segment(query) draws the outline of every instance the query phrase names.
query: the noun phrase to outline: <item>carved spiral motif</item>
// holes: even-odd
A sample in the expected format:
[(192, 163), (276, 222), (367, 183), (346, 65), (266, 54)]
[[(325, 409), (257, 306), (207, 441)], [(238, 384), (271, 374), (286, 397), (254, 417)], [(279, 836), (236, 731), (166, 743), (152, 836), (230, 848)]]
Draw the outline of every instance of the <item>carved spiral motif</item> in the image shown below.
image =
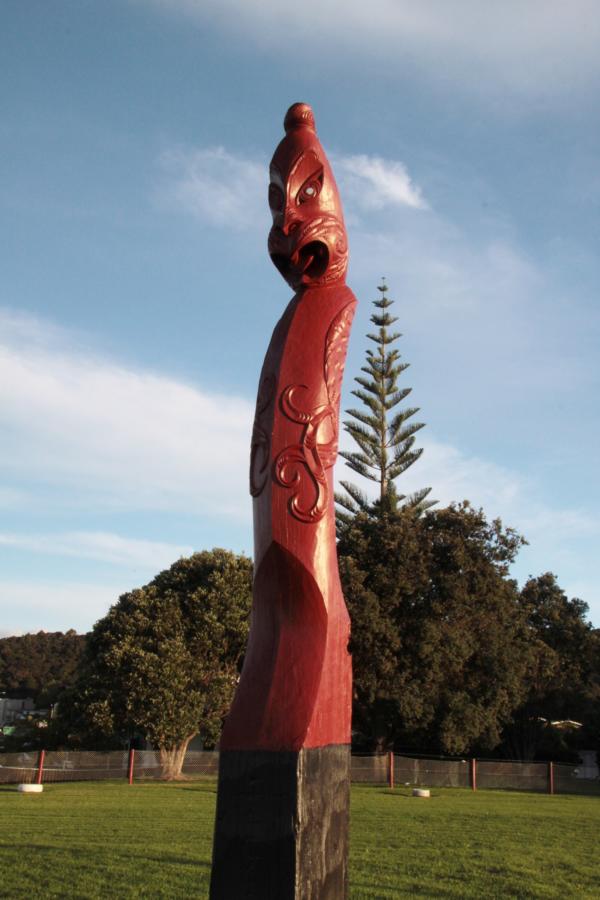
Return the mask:
[[(302, 426), (302, 432), (298, 443), (287, 447), (279, 453), (274, 464), (274, 478), (279, 485), (293, 491), (289, 504), (290, 513), (300, 521), (307, 523), (317, 523), (326, 512), (329, 500), (327, 470), (333, 466), (337, 457), (339, 420), (339, 402), (344, 363), (355, 306), (354, 301), (342, 309), (333, 320), (327, 332), (324, 356), (324, 375), (328, 400), (327, 404), (301, 403), (297, 394), (308, 392), (307, 386), (300, 384), (287, 386), (280, 396), (280, 407), (289, 420)], [(313, 501), (302, 507), (300, 497), (306, 494), (306, 477), (313, 487)], [(320, 440), (326, 428), (330, 436), (328, 440)]]
[[(280, 401), (282, 410), (289, 419), (303, 426), (302, 434), (298, 444), (288, 446), (277, 457), (274, 468), (276, 481), (283, 487), (294, 489), (289, 504), (290, 512), (301, 521), (309, 523), (319, 521), (326, 511), (328, 496), (326, 470), (334, 464), (337, 454), (337, 439), (336, 412), (329, 404), (310, 409), (302, 409), (294, 398), (298, 392), (307, 390), (306, 385), (290, 385), (283, 391)], [(314, 500), (310, 506), (303, 508), (300, 504), (300, 496), (304, 489), (306, 474), (314, 486)], [(318, 436), (319, 429), (328, 418), (331, 422), (334, 434), (332, 439), (325, 443), (319, 443)]]

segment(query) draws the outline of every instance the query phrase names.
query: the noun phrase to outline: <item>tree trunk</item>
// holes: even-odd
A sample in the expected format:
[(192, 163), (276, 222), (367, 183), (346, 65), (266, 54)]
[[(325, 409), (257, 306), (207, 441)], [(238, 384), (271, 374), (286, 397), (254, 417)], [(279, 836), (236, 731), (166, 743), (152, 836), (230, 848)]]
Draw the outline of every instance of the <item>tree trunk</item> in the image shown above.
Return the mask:
[(161, 779), (166, 780), (175, 780), (181, 778), (181, 771), (189, 743), (195, 735), (191, 735), (179, 743), (169, 747), (159, 747), (158, 750), (161, 769)]

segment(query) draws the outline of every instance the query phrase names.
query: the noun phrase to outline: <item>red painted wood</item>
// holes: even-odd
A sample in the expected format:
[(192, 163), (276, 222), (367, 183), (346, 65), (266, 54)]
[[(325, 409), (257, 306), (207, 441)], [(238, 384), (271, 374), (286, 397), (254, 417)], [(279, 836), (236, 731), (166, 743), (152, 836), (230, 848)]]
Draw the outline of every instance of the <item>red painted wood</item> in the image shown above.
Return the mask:
[(37, 772), (36, 776), (35, 783), (39, 785), (43, 783), (43, 776), (45, 756), (45, 749), (41, 749), (39, 752), (38, 759)]
[(251, 630), (243, 672), (221, 740), (221, 749), (295, 750), (350, 742), (351, 702), (351, 661), (348, 652), (349, 620), (340, 585), (336, 549), (332, 469), (337, 455), (340, 393), (347, 345), (356, 301), (345, 282), (347, 247), (342, 208), (333, 174), (315, 132), (312, 112), (306, 104), (295, 104), (285, 117), (286, 133), (271, 162), (269, 200), (274, 223), (269, 236), (269, 252), (277, 268), (296, 292), (273, 333), (260, 377), (251, 452), (250, 488), (254, 510), (255, 574)]
[(131, 747), (129, 751), (128, 764), (128, 781), (129, 785), (133, 785), (134, 776), (135, 754), (135, 750)]

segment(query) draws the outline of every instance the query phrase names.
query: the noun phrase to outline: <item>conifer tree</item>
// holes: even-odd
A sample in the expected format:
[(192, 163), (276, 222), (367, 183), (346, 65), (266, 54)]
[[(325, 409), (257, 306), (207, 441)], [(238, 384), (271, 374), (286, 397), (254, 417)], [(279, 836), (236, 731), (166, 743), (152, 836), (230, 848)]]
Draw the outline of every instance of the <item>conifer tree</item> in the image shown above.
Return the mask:
[(370, 320), (379, 330), (366, 336), (376, 345), (366, 350), (366, 364), (361, 369), (365, 376), (357, 376), (355, 380), (359, 387), (351, 392), (363, 403), (363, 408), (345, 410), (351, 419), (344, 421), (344, 427), (359, 447), (355, 452), (341, 451), (347, 465), (357, 474), (378, 484), (378, 497), (372, 502), (358, 486), (346, 481), (340, 481), (346, 492), (336, 495), (338, 531), (342, 531), (359, 511), (375, 517), (404, 508), (411, 508), (420, 512), (432, 506), (436, 502), (427, 499), (432, 488), (424, 488), (408, 496), (397, 492), (394, 481), (418, 460), (423, 451), (415, 447), (415, 435), (425, 424), (410, 420), (420, 409), (408, 406), (395, 409), (411, 394), (411, 388), (398, 386), (398, 379), (410, 364), (401, 361), (400, 353), (393, 345), (402, 335), (390, 329), (398, 319), (388, 311), (394, 302), (388, 298), (385, 278), (382, 283), (378, 288), (381, 298), (372, 301), (376, 309)]

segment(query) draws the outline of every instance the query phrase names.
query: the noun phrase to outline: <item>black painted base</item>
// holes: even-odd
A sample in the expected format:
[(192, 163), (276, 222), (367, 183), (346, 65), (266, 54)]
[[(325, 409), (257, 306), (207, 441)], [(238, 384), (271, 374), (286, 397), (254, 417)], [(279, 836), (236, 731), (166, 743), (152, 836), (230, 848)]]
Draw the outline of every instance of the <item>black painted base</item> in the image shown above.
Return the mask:
[(350, 747), (346, 746), (329, 746), (293, 752), (248, 751), (223, 751), (220, 756), (218, 793), (210, 893), (210, 900), (346, 900), (348, 893), (347, 859), (348, 851)]

